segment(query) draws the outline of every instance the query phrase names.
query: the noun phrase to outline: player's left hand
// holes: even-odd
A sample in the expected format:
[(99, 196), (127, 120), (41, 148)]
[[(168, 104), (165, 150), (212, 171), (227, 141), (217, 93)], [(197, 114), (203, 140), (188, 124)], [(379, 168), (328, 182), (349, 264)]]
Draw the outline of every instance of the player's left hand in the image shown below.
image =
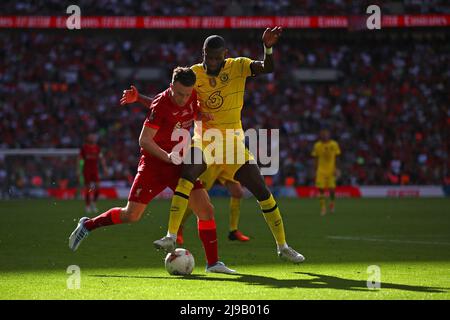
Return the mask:
[(127, 90), (124, 90), (123, 93), (120, 103), (122, 105), (128, 104), (136, 102), (139, 94), (137, 89), (135, 86), (131, 85), (131, 88)]
[(338, 179), (339, 179), (341, 175), (341, 171), (340, 170), (336, 168), (335, 171), (335, 178)]
[(183, 159), (178, 152), (171, 152), (172, 153), (168, 154), (168, 157), (172, 163), (176, 165), (180, 165), (182, 163)]
[(280, 37), (282, 32), (282, 28), (278, 26), (272, 29), (268, 28), (264, 31), (262, 38), (264, 45), (268, 48), (269, 48), (276, 44), (278, 40), (279, 36)]

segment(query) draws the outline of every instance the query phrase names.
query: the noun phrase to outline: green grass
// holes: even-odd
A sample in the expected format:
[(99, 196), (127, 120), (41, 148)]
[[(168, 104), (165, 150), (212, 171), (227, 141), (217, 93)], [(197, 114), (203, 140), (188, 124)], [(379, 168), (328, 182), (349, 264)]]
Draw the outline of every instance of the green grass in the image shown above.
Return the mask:
[[(450, 299), (450, 199), (338, 199), (336, 214), (319, 217), (317, 200), (279, 199), (289, 244), (305, 255), (307, 260), (302, 265), (293, 265), (279, 260), (275, 253), (274, 241), (254, 200), (243, 201), (240, 228), (253, 239), (247, 243), (229, 242), (226, 237), (228, 226), (228, 199), (213, 199), (218, 227), (220, 258), (230, 266), (239, 270), (239, 275), (205, 274), (204, 269), (204, 255), (198, 238), (194, 219), (190, 220), (185, 231), (185, 246), (191, 250), (196, 260), (196, 267), (192, 276), (184, 277), (169, 276), (163, 266), (163, 254), (154, 250), (150, 243), (165, 234), (169, 202), (161, 200), (150, 204), (142, 220), (138, 224), (116, 226), (95, 230), (83, 243), (75, 254), (69, 250), (67, 239), (83, 212), (83, 201), (32, 200), (0, 202), (0, 299)], [(367, 289), (367, 267), (375, 264), (381, 269), (381, 290)], [(78, 265), (81, 269), (81, 287), (77, 290), (67, 289), (68, 265)], [(100, 201), (99, 210), (125, 204), (125, 201)]]

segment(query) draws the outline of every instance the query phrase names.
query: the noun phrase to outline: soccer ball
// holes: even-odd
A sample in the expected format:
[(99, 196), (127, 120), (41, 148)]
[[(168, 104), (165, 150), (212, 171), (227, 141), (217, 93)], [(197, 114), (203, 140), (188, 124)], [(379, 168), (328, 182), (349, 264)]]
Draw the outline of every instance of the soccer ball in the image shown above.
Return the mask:
[(181, 248), (177, 248), (174, 252), (167, 254), (165, 261), (165, 267), (168, 273), (172, 275), (187, 275), (191, 274), (194, 268), (195, 264), (194, 258), (192, 254), (186, 249)]

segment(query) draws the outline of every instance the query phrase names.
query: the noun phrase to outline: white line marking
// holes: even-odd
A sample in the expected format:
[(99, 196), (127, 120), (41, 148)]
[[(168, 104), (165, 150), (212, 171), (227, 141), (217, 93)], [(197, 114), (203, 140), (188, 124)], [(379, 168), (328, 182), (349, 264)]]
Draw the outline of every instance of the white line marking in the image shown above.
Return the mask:
[(450, 246), (450, 242), (444, 242), (424, 241), (402, 240), (386, 239), (370, 238), (362, 237), (340, 236), (327, 236), (326, 238), (330, 239), (339, 240), (345, 240), (362, 241), (383, 242), (397, 243), (410, 244), (415, 244), (434, 245), (443, 245)]

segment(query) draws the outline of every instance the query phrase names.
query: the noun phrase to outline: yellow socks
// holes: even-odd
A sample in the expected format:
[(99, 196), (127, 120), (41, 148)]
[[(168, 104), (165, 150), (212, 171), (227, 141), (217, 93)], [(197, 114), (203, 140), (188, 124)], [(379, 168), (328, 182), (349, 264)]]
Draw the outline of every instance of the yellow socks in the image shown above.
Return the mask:
[(240, 205), (241, 199), (232, 197), (230, 199), (230, 214), (229, 221), (230, 231), (238, 230), (238, 226), (240, 214)]
[(259, 202), (261, 208), (263, 212), (264, 217), (276, 241), (277, 245), (282, 246), (286, 244), (284, 227), (281, 215), (274, 198), (271, 193), (269, 199)]
[(320, 194), (319, 197), (320, 208), (322, 212), (323, 211), (326, 210), (326, 201), (325, 196), (324, 194)]
[(193, 183), (185, 179), (180, 178), (173, 197), (172, 199), (170, 211), (168, 232), (172, 235), (176, 235), (184, 215), (188, 206), (188, 202), (190, 193), (193, 188)]
[(180, 227), (183, 227), (185, 224), (187, 220), (193, 213), (192, 209), (188, 208), (187, 208), (184, 214), (181, 222)]

